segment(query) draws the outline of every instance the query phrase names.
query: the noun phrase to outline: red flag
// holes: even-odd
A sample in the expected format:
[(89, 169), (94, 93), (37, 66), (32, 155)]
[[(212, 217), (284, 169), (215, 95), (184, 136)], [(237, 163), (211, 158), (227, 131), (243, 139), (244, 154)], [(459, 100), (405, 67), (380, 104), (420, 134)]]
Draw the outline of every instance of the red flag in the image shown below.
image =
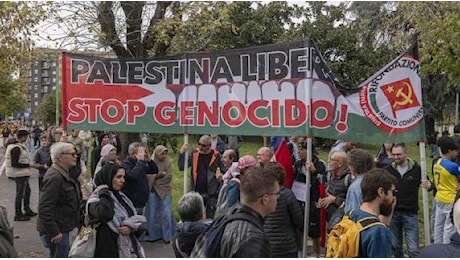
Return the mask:
[(290, 188), (292, 184), (293, 180), (293, 166), (290, 152), (285, 140), (283, 138), (275, 153), (275, 157), (277, 162), (281, 164), (285, 169), (286, 173), (286, 178), (284, 186), (288, 188)]
[(390, 83), (380, 87), (390, 103), (393, 115), (396, 119), (396, 113), (397, 111), (420, 106), (417, 98), (414, 92), (412, 84), (409, 78), (406, 78), (401, 80)]
[[(326, 233), (326, 229), (327, 213), (325, 208), (321, 206), (320, 211), (320, 245), (323, 249), (325, 247)], [(322, 198), (326, 197), (326, 186), (322, 181), (321, 184), (319, 186), (319, 192), (320, 198)]]

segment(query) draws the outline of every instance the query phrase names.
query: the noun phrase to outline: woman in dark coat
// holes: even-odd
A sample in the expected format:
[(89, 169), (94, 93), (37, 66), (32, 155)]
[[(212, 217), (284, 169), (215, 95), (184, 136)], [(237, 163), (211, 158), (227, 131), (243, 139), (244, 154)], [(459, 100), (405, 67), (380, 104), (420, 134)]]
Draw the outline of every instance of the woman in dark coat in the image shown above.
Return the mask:
[(136, 211), (132, 203), (127, 196), (120, 191), (124, 183), (125, 170), (118, 164), (109, 160), (102, 168), (100, 172), (95, 178), (96, 189), (88, 200), (88, 208), (90, 219), (90, 223), (97, 225), (96, 248), (94, 257), (114, 258), (141, 257), (145, 257), (144, 251), (135, 233), (138, 229), (140, 225), (146, 222), (145, 217), (136, 214)]

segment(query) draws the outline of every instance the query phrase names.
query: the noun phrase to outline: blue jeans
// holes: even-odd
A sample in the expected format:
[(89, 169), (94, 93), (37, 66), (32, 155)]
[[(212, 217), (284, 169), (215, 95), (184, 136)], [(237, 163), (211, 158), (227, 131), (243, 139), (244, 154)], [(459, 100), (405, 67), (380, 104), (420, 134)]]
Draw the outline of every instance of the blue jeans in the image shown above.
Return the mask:
[(397, 211), (395, 211), (392, 217), (390, 225), (391, 237), (392, 248), (395, 258), (403, 258), (404, 256), (402, 249), (402, 245), (403, 243), (402, 238), (404, 229), (404, 235), (406, 239), (407, 249), (410, 258), (417, 257), (419, 250), (419, 237), (418, 216), (410, 214), (403, 214)]
[(52, 244), (51, 239), (47, 233), (40, 233), (40, 238), (45, 248), (48, 248), (50, 251), (50, 258), (67, 258), (69, 253), (70, 248), (69, 239), (69, 232), (65, 232), (67, 233), (62, 233), (62, 240), (58, 243), (53, 243)]

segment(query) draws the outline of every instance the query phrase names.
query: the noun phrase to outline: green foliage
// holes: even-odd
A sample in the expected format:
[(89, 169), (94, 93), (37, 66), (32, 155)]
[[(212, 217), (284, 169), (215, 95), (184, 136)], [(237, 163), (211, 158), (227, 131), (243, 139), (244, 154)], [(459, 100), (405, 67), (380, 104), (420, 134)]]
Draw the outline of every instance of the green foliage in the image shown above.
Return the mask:
[[(38, 120), (42, 122), (46, 125), (51, 125), (55, 124), (56, 112), (56, 94), (54, 90), (46, 95), (42, 101), (42, 103), (37, 107), (36, 114), (38, 118)], [(58, 109), (61, 109), (60, 105)]]

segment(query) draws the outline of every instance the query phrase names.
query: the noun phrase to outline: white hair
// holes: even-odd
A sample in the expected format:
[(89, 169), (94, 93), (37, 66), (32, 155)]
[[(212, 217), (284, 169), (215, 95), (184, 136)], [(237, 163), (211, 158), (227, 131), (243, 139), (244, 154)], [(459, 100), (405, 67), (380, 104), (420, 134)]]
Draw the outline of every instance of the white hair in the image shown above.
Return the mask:
[(66, 152), (66, 150), (70, 148), (74, 149), (74, 148), (73, 144), (69, 143), (61, 142), (57, 142), (53, 144), (50, 149), (51, 160), (54, 162), (58, 161), (57, 160), (57, 156), (65, 152)]

